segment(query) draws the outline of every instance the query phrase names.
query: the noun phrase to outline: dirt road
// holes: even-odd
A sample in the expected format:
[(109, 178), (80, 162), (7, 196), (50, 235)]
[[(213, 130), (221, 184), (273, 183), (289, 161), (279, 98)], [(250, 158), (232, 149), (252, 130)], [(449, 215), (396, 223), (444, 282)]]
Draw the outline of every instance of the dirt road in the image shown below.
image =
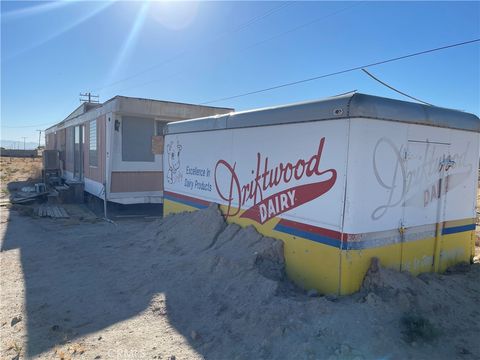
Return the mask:
[(369, 275), (365, 288), (358, 294), (343, 298), (309, 296), (293, 287), (284, 277), (281, 243), (261, 237), (252, 228), (242, 229), (234, 225), (226, 226), (215, 208), (188, 215), (178, 215), (154, 222), (124, 220), (116, 225), (102, 222), (90, 223), (78, 219), (62, 220), (38, 219), (22, 216), (13, 211), (2, 210), (1, 230), (0, 317), (1, 359), (12, 359), (16, 357), (70, 359), (258, 359), (480, 359), (480, 309), (480, 265), (465, 266), (450, 274), (441, 275), (427, 274), (417, 278), (380, 268)]

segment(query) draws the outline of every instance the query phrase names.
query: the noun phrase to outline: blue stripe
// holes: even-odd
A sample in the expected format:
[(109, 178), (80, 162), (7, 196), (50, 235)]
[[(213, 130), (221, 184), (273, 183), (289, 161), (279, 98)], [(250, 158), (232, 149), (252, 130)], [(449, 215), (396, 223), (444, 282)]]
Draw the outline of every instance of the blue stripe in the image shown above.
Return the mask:
[(340, 248), (341, 242), (338, 240), (305, 231), (285, 226), (286, 225), (277, 224), (273, 230), (304, 238), (320, 243), (338, 248)]
[[(341, 248), (341, 243), (339, 240), (316, 234), (279, 224), (277, 224), (274, 229), (274, 230), (296, 236), (304, 238), (320, 243), (338, 248)], [(347, 250), (360, 250), (369, 247), (368, 241), (363, 241), (361, 242), (349, 242), (345, 244), (346, 248), (343, 249)]]
[(198, 209), (204, 209), (208, 207), (207, 205), (200, 204), (195, 202), (180, 198), (175, 197), (170, 195), (164, 194), (164, 198), (168, 199), (169, 200), (181, 203), (189, 206), (194, 207)]
[(379, 244), (374, 240), (368, 241), (361, 241), (349, 242), (343, 243), (343, 248), (341, 241), (336, 239), (331, 238), (295, 228), (283, 225), (279, 223), (275, 226), (274, 230), (296, 236), (308, 239), (313, 241), (345, 250), (360, 250), (370, 248), (385, 246), (384, 244)]
[(447, 228), (444, 228), (442, 231), (442, 235), (446, 235), (451, 234), (462, 232), (475, 230), (476, 224), (469, 224), (467, 225), (459, 226)]

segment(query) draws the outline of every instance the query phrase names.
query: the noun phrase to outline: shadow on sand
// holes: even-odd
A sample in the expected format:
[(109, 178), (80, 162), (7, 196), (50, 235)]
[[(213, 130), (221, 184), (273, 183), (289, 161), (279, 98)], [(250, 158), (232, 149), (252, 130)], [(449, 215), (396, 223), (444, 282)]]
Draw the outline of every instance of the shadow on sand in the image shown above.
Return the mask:
[[(215, 216), (213, 220), (201, 215), (191, 220), (191, 227), (203, 233), (186, 238), (191, 233), (181, 216), (161, 226), (162, 221), (148, 222), (137, 219), (120, 221), (115, 225), (103, 222), (89, 223), (73, 220), (54, 220), (20, 215), (11, 210), (1, 250), (19, 249), (24, 278), (27, 337), (26, 356), (31, 357), (44, 353), (57, 346), (109, 327), (140, 314), (147, 309), (167, 316), (169, 324), (185, 337), (196, 352), (207, 358), (222, 358), (248, 354), (248, 341), (256, 350), (267, 335), (264, 328), (255, 329), (255, 323), (268, 315), (256, 313), (262, 306), (266, 306), (278, 290), (278, 281), (283, 275), (283, 265), (272, 258), (259, 258), (258, 253), (264, 252), (265, 246), (280, 242), (270, 239), (266, 242), (251, 228), (241, 235), (247, 237), (248, 252), (236, 252), (236, 246), (227, 243), (241, 228), (231, 225), (217, 244), (212, 242), (226, 227), (221, 216)], [(246, 282), (236, 287), (228, 278), (242, 276)], [(274, 316), (289, 316), (286, 308)], [(251, 319), (252, 329), (245, 329), (244, 323)], [(283, 257), (277, 243), (277, 253), (269, 255)], [(201, 252), (209, 252), (209, 256), (199, 256)], [(166, 234), (159, 234), (159, 225)], [(160, 292), (164, 300), (158, 301)], [(251, 330), (249, 336), (243, 334)]]
[[(477, 305), (479, 266), (474, 266), (464, 274), (441, 276), (431, 274), (424, 279), (414, 278), (407, 274), (390, 271), (380, 282), (383, 287), (340, 299), (333, 297), (308, 297), (286, 281), (283, 269), (283, 248), (280, 241), (261, 237), (252, 227), (242, 229), (236, 225), (226, 225), (217, 208), (211, 207), (190, 215), (176, 215), (152, 222), (125, 220), (115, 225), (103, 222), (87, 223), (81, 221), (40, 219), (22, 216), (12, 210), (2, 245), (2, 252), (19, 248), (24, 279), (27, 338), (26, 356), (30, 357), (48, 352), (58, 345), (93, 334), (140, 315), (152, 324), (133, 325), (129, 330), (142, 333), (145, 338), (154, 338), (160, 330), (160, 318), (184, 338), (199, 357), (210, 359), (256, 358), (275, 359), (324, 359), (336, 354), (333, 358), (453, 358), (458, 355), (459, 347), (470, 354), (480, 354), (477, 338), (480, 313), (472, 311)], [(441, 326), (449, 340), (412, 347), (403, 338), (400, 322), (403, 314), (418, 311), (431, 320), (433, 326)], [(132, 345), (142, 351), (134, 358), (152, 358), (159, 353), (141, 343)], [(125, 342), (129, 336), (128, 331), (118, 341)], [(451, 304), (457, 304), (462, 311), (452, 310)]]

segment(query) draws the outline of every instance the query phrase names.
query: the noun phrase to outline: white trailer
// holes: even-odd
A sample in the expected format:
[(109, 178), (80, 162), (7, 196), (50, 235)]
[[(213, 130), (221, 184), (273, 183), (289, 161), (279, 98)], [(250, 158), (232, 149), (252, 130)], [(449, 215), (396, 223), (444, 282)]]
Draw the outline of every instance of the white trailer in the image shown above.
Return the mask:
[(62, 162), (63, 177), (70, 182), (83, 183), (86, 192), (99, 198), (119, 204), (163, 203), (163, 176), (162, 172), (163, 146), (163, 127), (168, 122), (231, 112), (233, 109), (212, 107), (148, 99), (116, 96), (102, 104), (83, 103), (64, 120), (46, 130), (46, 149), (59, 151)]
[(283, 240), (288, 275), (298, 284), (307, 289), (314, 288), (324, 293), (349, 294), (359, 289), (372, 257), (378, 257), (382, 265), (415, 274), (432, 271), (442, 271), (453, 264), (471, 261), (474, 250), (480, 121), (477, 116), (458, 111), (356, 93), (323, 100), (170, 123), (165, 127), (164, 178), (165, 214), (204, 208), (210, 203), (218, 203), (227, 220), (244, 226), (252, 225), (262, 234)]

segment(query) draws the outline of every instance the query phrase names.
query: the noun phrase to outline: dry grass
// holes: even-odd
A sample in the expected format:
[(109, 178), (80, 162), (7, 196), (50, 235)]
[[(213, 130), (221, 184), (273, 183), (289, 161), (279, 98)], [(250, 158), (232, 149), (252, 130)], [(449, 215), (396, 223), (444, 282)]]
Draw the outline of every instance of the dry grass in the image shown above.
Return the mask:
[(60, 348), (56, 348), (54, 352), (57, 358), (61, 360), (70, 360), (76, 356), (80, 356), (84, 354), (86, 350), (84, 345), (81, 343), (74, 343), (71, 345), (66, 345)]
[(42, 163), (42, 158), (20, 158), (4, 157), (0, 157), (0, 179), (4, 182), (8, 183), (14, 181), (24, 181), (30, 179), (36, 179), (41, 177)]
[(7, 346), (7, 349), (5, 350), (9, 351), (13, 350), (14, 354), (15, 352), (15, 357), (13, 358), (17, 358), (21, 355), (23, 348), (23, 347), (17, 344), (18, 343), (14, 341), (10, 341)]
[(0, 197), (4, 197), (8, 195), (7, 185), (11, 182), (24, 181), (41, 178), (42, 162), (42, 158), (22, 158), (4, 157), (0, 157)]

